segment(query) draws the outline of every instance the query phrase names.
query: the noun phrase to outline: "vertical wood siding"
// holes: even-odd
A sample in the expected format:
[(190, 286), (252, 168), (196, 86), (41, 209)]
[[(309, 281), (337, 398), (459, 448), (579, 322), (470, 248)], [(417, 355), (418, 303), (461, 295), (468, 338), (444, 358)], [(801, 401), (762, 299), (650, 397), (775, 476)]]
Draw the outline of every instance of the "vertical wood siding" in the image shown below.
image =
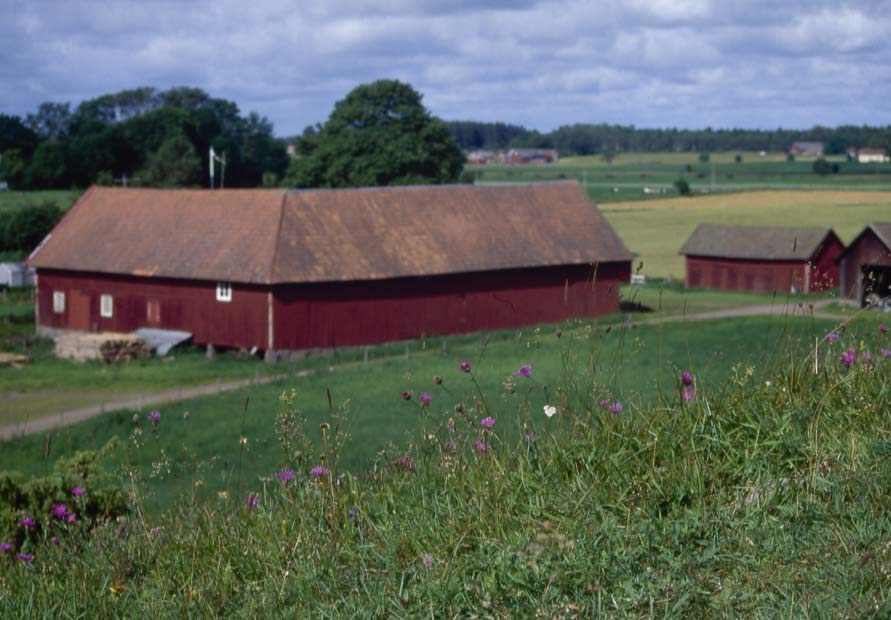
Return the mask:
[(275, 288), (276, 349), (297, 349), (361, 345), (415, 338), (424, 335), (464, 333), (488, 329), (502, 329), (554, 322), (576, 317), (590, 317), (617, 312), (619, 308), (619, 285), (630, 278), (630, 262), (601, 264), (593, 282), (594, 269), (589, 266), (556, 267), (459, 274), (426, 278), (406, 278), (369, 282), (280, 285)]
[[(232, 302), (225, 303), (216, 301), (216, 282), (189, 281), (40, 270), (38, 293), (38, 324), (47, 327), (93, 331), (129, 332), (141, 327), (158, 327), (192, 332), (194, 343), (236, 347), (266, 347), (267, 329), (267, 287), (233, 284)], [(99, 296), (108, 293), (113, 297), (113, 317), (100, 317)], [(52, 291), (64, 291), (66, 295), (65, 313), (53, 313)], [(78, 300), (86, 305), (82, 313), (78, 313)]]

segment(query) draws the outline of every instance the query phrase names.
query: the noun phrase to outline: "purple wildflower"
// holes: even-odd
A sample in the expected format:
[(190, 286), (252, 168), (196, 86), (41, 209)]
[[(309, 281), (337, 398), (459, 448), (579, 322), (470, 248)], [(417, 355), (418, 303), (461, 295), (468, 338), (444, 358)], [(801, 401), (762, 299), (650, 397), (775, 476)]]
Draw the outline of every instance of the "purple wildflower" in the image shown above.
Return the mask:
[(839, 333), (833, 331), (826, 334), (825, 339), (830, 342), (834, 342), (839, 340)]
[(321, 478), (327, 475), (329, 471), (327, 467), (323, 466), (314, 466), (310, 471), (310, 475), (315, 478)]
[(485, 452), (487, 448), (486, 444), (483, 441), (479, 440), (477, 441), (476, 441), (474, 445), (476, 450), (480, 452)]
[(68, 518), (68, 508), (67, 504), (61, 503), (52, 506), (51, 511), (51, 515), (55, 518), (60, 520)]
[(158, 527), (153, 527), (155, 528), (150, 529), (148, 533), (148, 538), (152, 539), (156, 538), (160, 533), (162, 528)]
[(81, 486), (75, 486), (75, 487), (71, 489), (71, 495), (75, 497), (79, 497), (83, 496), (86, 492), (85, 488)]
[(885, 358), (891, 357), (891, 349), (880, 349), (881, 353), (884, 359)]
[(494, 427), (495, 423), (495, 419), (491, 417), (486, 417), (481, 420), (480, 423), (483, 428), (490, 430)]
[(856, 355), (854, 349), (850, 348), (840, 356), (840, 360), (846, 367), (851, 367), (856, 360)]
[(530, 432), (523, 435), (523, 440), (526, 444), (531, 443), (534, 439), (534, 434)]
[(6, 554), (7, 553), (11, 552), (13, 548), (12, 544), (5, 542), (4, 543), (0, 543), (0, 553)]
[(405, 471), (413, 472), (415, 468), (412, 458), (407, 455), (400, 458), (397, 462)]
[(613, 403), (610, 407), (610, 411), (615, 414), (620, 413), (622, 412), (623, 408), (623, 407), (622, 403), (617, 401)]
[(429, 554), (424, 554), (421, 559), (423, 566), (427, 569), (428, 569), (432, 566), (433, 562), (433, 557)]
[(532, 366), (529, 364), (524, 364), (519, 367), (519, 369), (513, 374), (517, 377), (531, 377), (532, 371)]
[(159, 411), (158, 410), (154, 410), (148, 414), (148, 420), (154, 424), (157, 424), (160, 420), (161, 415)]
[(861, 354), (861, 358), (863, 362), (870, 362), (871, 360), (871, 356), (868, 352), (864, 352)]
[(411, 391), (406, 390), (402, 392), (402, 398), (407, 401), (411, 399), (412, 396)]
[(685, 386), (682, 391), (682, 397), (685, 402), (688, 402), (692, 400), (696, 397), (696, 391), (690, 386)]
[(430, 402), (431, 402), (432, 398), (430, 394), (425, 392), (423, 392), (418, 396), (422, 406), (425, 407), (429, 406)]
[(243, 500), (248, 508), (253, 508), (257, 507), (259, 499), (259, 494), (255, 493), (250, 493), (245, 496)]
[(886, 333), (887, 329), (883, 322), (879, 327), (879, 331), (882, 333)]
[(357, 516), (358, 512), (358, 508), (354, 507), (353, 507), (348, 510), (348, 515), (350, 519), (355, 520)]
[(609, 408), (610, 402), (608, 399), (602, 399), (599, 404), (602, 409), (606, 409)]
[(51, 541), (53, 545), (58, 546), (60, 543), (58, 536), (53, 536), (51, 539)]
[(687, 386), (691, 386), (692, 384), (693, 379), (692, 374), (688, 371), (684, 371), (682, 374), (682, 379), (683, 385)]
[(36, 528), (36, 522), (33, 518), (29, 516), (24, 516), (19, 522), (20, 526), (28, 529), (32, 529)]
[(288, 468), (284, 468), (274, 474), (276, 478), (283, 483), (291, 482), (294, 479), (295, 475), (294, 471)]
[(29, 554), (22, 553), (18, 553), (17, 558), (21, 561), (25, 563), (31, 563), (33, 560), (33, 555)]
[(74, 524), (77, 520), (77, 516), (75, 513), (71, 513), (66, 516), (66, 520), (68, 524)]
[(471, 367), (469, 362), (463, 360), (460, 364), (459, 368), (460, 368), (461, 372), (468, 373), (471, 371)]

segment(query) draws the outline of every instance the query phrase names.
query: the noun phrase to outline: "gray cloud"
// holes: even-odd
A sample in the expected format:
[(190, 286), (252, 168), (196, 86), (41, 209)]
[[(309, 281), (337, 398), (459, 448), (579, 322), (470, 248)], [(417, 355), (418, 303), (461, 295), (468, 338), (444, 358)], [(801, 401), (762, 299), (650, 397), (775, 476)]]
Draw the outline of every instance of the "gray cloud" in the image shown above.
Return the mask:
[(716, 0), (570, 0), (543, 2), (448, 0), (341, 0), (297, 6), (285, 0), (164, 1), (54, 2), (12, 0), (0, 28), (0, 112), (25, 115), (43, 101), (78, 101), (136, 86), (197, 86), (269, 117), (283, 136), (325, 119), (334, 103), (358, 84), (380, 78), (398, 78), (414, 85), (434, 113), (446, 119), (500, 120), (545, 129), (576, 122), (626, 123), (649, 127), (799, 127), (848, 123), (891, 124), (891, 64), (891, 3), (885, 0), (842, 3), (819, 0), (776, 3), (763, 0), (722, 4)]

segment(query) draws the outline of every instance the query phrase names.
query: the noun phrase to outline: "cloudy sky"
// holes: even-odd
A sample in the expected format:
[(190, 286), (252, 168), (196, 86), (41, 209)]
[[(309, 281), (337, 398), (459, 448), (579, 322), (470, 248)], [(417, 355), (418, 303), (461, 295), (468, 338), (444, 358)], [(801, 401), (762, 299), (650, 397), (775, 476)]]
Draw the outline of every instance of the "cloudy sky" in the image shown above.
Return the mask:
[(632, 124), (641, 127), (701, 127), (804, 128), (819, 124), (891, 124), (891, 0), (847, 2), (820, 0), (576, 0), (541, 2), (530, 0), (195, 0), (57, 0), (0, 0), (0, 113), (26, 115), (44, 101), (73, 102), (140, 86), (194, 86), (236, 102), (243, 112), (256, 111), (272, 120), (278, 135), (290, 135), (327, 118), (334, 103), (359, 83), (390, 77), (408, 82), (423, 94), (426, 106), (443, 119), (503, 121), (545, 130), (576, 122)]

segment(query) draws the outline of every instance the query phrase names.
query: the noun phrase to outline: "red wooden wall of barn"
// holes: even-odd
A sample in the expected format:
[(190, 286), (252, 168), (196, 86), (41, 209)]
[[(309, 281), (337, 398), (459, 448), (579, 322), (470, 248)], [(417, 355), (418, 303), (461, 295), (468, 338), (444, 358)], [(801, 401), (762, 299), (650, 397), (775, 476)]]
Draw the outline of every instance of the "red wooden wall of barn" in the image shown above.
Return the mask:
[(833, 249), (820, 254), (816, 263), (810, 266), (802, 261), (764, 261), (721, 259), (689, 256), (686, 259), (686, 287), (691, 288), (701, 288), (730, 291), (747, 291), (763, 293), (778, 292), (789, 292), (794, 284), (797, 291), (801, 293), (822, 291), (834, 289), (838, 281), (838, 270), (834, 260), (842, 250)]
[[(157, 327), (192, 332), (194, 342), (201, 344), (210, 343), (222, 346), (267, 348), (268, 287), (233, 284), (231, 302), (216, 301), (216, 283), (102, 274), (89, 274), (40, 270), (38, 276), (38, 326), (93, 331), (129, 332), (141, 327)], [(103, 293), (113, 296), (112, 318), (100, 317), (100, 297)], [(59, 315), (53, 311), (53, 291), (65, 291), (65, 312)], [(151, 320), (150, 304), (157, 313), (157, 321)]]
[(891, 266), (891, 254), (885, 246), (875, 235), (871, 230), (867, 229), (862, 236), (851, 245), (839, 264), (840, 294), (844, 297), (861, 302), (863, 297), (863, 284), (861, 280), (862, 267), (868, 265)]
[(370, 344), (415, 338), (424, 335), (464, 333), (487, 329), (503, 329), (613, 313), (619, 310), (619, 284), (630, 279), (630, 263), (609, 263), (600, 266), (592, 285), (593, 270), (590, 266), (559, 267), (461, 274), (431, 278), (409, 278), (384, 281), (282, 285), (275, 288), (275, 348), (283, 350)]

